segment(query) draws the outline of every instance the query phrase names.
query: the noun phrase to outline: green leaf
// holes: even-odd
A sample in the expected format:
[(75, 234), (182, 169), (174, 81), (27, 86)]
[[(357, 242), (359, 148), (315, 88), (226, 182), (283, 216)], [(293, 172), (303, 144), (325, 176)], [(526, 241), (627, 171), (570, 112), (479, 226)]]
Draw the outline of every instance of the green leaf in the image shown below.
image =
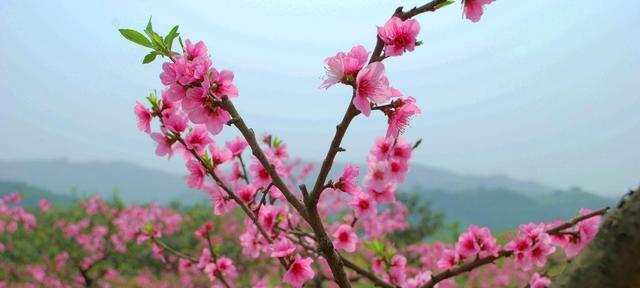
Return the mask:
[(127, 39), (135, 43), (145, 47), (152, 48), (153, 48), (153, 46), (151, 42), (142, 34), (141, 33), (131, 29), (119, 29), (119, 32)]
[(185, 48), (184, 47), (183, 41), (181, 37), (178, 37), (180, 45), (184, 53)]
[(179, 35), (178, 31), (177, 33), (179, 26), (177, 25), (173, 27), (166, 36), (164, 40), (165, 45), (168, 49), (170, 52), (171, 50), (174, 39), (179, 36)]
[(152, 38), (153, 31), (152, 22), (151, 24), (152, 16), (149, 17), (148, 23), (144, 31), (149, 37), (150, 38)]
[(154, 92), (152, 92), (147, 96), (147, 100), (149, 101), (153, 108), (154, 108), (158, 107), (159, 103), (158, 104), (158, 99)]
[(434, 9), (437, 10), (444, 7), (448, 6), (454, 3), (454, 1), (450, 0), (445, 2), (444, 2), (435, 6)]
[(148, 54), (144, 57), (144, 58), (142, 63), (145, 64), (152, 63), (150, 62), (154, 61), (157, 55), (157, 53), (152, 52)]
[(162, 37), (157, 34), (158, 33), (152, 32), (152, 34), (151, 38), (153, 41), (153, 42), (158, 50), (164, 50), (165, 46)]

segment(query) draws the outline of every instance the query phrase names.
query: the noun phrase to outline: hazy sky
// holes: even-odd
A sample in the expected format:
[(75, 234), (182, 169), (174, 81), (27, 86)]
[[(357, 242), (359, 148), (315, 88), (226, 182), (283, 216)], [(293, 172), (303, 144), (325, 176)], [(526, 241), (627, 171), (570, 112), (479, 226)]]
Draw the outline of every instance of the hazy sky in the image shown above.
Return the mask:
[[(317, 89), (324, 71), (322, 59), (360, 43), (372, 50), (377, 25), (382, 25), (396, 6), (425, 3), (420, 1), (348, 1), (130, 1), (45, 1), (1, 0), (0, 5), (0, 134), (0, 159), (34, 159), (63, 157), (74, 160), (122, 160), (166, 170), (182, 171), (180, 163), (170, 163), (153, 155), (153, 142), (136, 130), (131, 107), (151, 90), (162, 88), (158, 78), (160, 63), (140, 65), (145, 50), (121, 38), (117, 28), (143, 28), (151, 14), (156, 28), (164, 33), (177, 23), (184, 37), (207, 42), (216, 67), (234, 70), (241, 96), (236, 106), (257, 133), (271, 132), (285, 139), (293, 154), (314, 160), (322, 157), (350, 96), (348, 87), (332, 87), (328, 91)], [(619, 194), (640, 183), (640, 35), (640, 1), (496, 1), (488, 7), (480, 24), (462, 20), (459, 3), (432, 14), (418, 16), (424, 45), (405, 56), (384, 61), (393, 86), (416, 98), (424, 113), (415, 120), (406, 136), (410, 139), (425, 138), (413, 161), (462, 173), (483, 174), (507, 174), (564, 188), (577, 185), (602, 194)], [(343, 145), (348, 151), (339, 155), (339, 161), (362, 161), (375, 136), (385, 133), (384, 118), (378, 114), (369, 118), (356, 118)]]

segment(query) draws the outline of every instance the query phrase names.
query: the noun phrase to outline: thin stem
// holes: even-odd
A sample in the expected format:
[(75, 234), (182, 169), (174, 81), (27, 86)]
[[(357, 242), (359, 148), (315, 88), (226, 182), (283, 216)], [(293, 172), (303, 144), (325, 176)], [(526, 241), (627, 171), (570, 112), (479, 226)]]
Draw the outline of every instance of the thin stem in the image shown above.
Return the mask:
[(249, 180), (245, 164), (243, 159), (242, 154), (240, 154), (236, 157), (238, 158), (242, 168), (243, 178), (245, 180), (246, 184), (249, 184), (250, 182), (250, 180)]
[[(214, 168), (206, 164), (204, 160), (197, 154), (195, 150), (188, 148), (184, 140), (178, 135), (176, 135), (176, 140), (199, 161), (200, 165), (206, 169), (207, 174), (209, 174), (219, 187), (223, 189), (231, 199), (239, 205), (243, 211), (252, 221), (257, 228), (261, 235), (266, 239), (269, 244), (273, 243), (273, 240), (259, 222), (256, 216), (246, 204), (243, 200), (238, 197), (216, 174)], [(287, 263), (281, 258), (279, 258), (279, 262), (286, 268), (288, 267)]]
[[(446, 279), (451, 278), (479, 267), (491, 263), (492, 263), (501, 258), (513, 256), (513, 251), (500, 250), (497, 256), (491, 255), (477, 258), (473, 261), (465, 263), (454, 268), (448, 269), (440, 273), (433, 275), (432, 278), (421, 288), (431, 288), (440, 282)], [(582, 221), (600, 215), (604, 215), (609, 208), (605, 208), (599, 209), (588, 214), (576, 217), (560, 225), (544, 231), (549, 234), (556, 234), (560, 233), (565, 229), (570, 228)]]
[(178, 257), (189, 260), (189, 261), (194, 262), (194, 263), (198, 261), (197, 259), (193, 257), (179, 251), (169, 246), (165, 243), (155, 237), (151, 237), (151, 240), (165, 250), (173, 254)]
[(225, 95), (220, 103), (221, 107), (229, 113), (232, 118), (230, 122), (239, 130), (249, 145), (253, 154), (268, 172), (274, 184), (283, 194), (287, 200), (298, 212), (303, 218), (306, 218), (307, 212), (303, 204), (291, 191), (277, 172), (274, 165), (270, 163), (259, 144), (252, 129), (248, 128), (246, 124), (230, 100)]

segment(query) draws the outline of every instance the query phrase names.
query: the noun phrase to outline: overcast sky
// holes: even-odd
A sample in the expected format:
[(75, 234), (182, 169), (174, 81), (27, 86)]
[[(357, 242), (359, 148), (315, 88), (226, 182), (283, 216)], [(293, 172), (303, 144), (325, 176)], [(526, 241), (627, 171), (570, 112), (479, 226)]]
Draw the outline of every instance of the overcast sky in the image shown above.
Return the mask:
[[(67, 158), (73, 160), (129, 161), (163, 170), (182, 171), (182, 166), (154, 156), (152, 141), (136, 130), (132, 109), (136, 100), (142, 100), (149, 91), (162, 88), (158, 78), (160, 63), (140, 65), (145, 49), (127, 42), (117, 32), (118, 27), (142, 29), (152, 14), (156, 30), (165, 32), (178, 23), (184, 37), (207, 42), (216, 67), (234, 70), (241, 96), (236, 105), (247, 121), (258, 133), (271, 132), (285, 139), (293, 154), (318, 161), (323, 155), (351, 94), (347, 87), (332, 87), (328, 91), (317, 89), (324, 71), (322, 59), (361, 43), (371, 50), (375, 39), (375, 25), (382, 25), (397, 5), (420, 5), (421, 1), (338, 1), (139, 1), (42, 1), (0, 0), (0, 132), (0, 159)], [(480, 24), (463, 21), (458, 3), (435, 13), (420, 16), (422, 46), (405, 56), (384, 61), (391, 83), (407, 95), (415, 96), (424, 113), (412, 123), (407, 138), (425, 140), (412, 161), (469, 174), (506, 174), (563, 188), (577, 185), (598, 193), (614, 195), (640, 183), (640, 32), (640, 1), (498, 1), (489, 5)], [(363, 161), (374, 136), (385, 133), (384, 117), (379, 115), (356, 118), (343, 145), (348, 151), (339, 155), (339, 161)], [(226, 132), (221, 138), (232, 136)]]

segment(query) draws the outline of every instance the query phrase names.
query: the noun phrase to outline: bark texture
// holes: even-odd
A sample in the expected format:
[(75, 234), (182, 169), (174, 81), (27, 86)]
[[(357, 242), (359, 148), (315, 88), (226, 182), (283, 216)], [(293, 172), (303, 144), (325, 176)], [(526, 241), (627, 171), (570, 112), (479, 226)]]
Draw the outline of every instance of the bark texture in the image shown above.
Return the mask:
[(594, 240), (568, 265), (566, 270), (553, 281), (553, 287), (572, 288), (598, 287), (619, 288), (625, 288), (640, 287), (640, 188), (634, 191), (630, 191), (621, 201), (617, 208), (611, 211), (605, 218), (598, 234)]

